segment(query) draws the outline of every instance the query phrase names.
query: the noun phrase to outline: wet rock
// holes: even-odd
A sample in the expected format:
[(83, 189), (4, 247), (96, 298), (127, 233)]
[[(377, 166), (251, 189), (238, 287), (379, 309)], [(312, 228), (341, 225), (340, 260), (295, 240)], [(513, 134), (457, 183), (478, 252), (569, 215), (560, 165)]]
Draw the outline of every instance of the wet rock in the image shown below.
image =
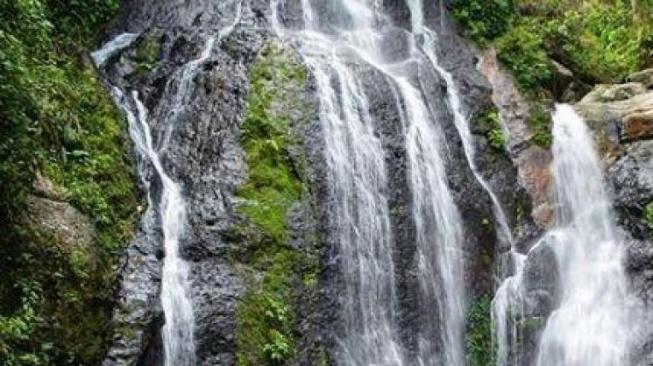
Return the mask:
[(615, 207), (617, 210), (620, 223), (633, 237), (642, 239), (647, 237), (649, 230), (644, 214), (645, 206), (653, 200), (653, 140), (633, 143), (626, 147), (623, 157), (608, 168), (607, 177), (612, 189)]
[(554, 60), (551, 60), (551, 64), (553, 72), (553, 92), (555, 96), (559, 99), (569, 88), (569, 87), (574, 80), (574, 76), (573, 72), (563, 65), (559, 63)]
[(595, 86), (593, 90), (580, 100), (580, 104), (593, 103), (601, 103), (621, 101), (631, 98), (638, 95), (644, 94), (647, 92), (646, 88), (643, 84), (636, 82), (630, 82), (632, 83), (620, 84), (602, 84)]
[(627, 80), (631, 82), (643, 84), (645, 87), (650, 89), (653, 88), (653, 69), (645, 69), (647, 70), (640, 71), (633, 74), (627, 77)]

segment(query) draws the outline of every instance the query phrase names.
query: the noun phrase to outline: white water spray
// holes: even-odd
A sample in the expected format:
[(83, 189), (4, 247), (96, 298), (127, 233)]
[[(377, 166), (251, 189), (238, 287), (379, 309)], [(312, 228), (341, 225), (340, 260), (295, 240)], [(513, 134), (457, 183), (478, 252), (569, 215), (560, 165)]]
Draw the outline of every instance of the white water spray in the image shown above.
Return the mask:
[(374, 15), (369, 8), (343, 4), (341, 11), (353, 18), (353, 29), (343, 29), (333, 37), (321, 31), (312, 6), (308, 0), (302, 0), (304, 29), (300, 30), (283, 29), (278, 22), (276, 12), (280, 4), (273, 1), (272, 8), (277, 31), (283, 37), (298, 41), (301, 54), (315, 77), (320, 101), (320, 120), (325, 140), (325, 154), (329, 177), (329, 193), (333, 201), (330, 218), (332, 240), (339, 246), (339, 257), (344, 278), (345, 292), (342, 297), (344, 337), (338, 340), (340, 347), (338, 363), (348, 365), (404, 365), (403, 352), (397, 340), (396, 329), (396, 301), (392, 245), (393, 241), (387, 198), (387, 180), (383, 148), (379, 139), (375, 134), (366, 95), (358, 75), (350, 66), (346, 48), (356, 41), (366, 42), (368, 23)]
[(558, 105), (553, 116), (554, 124), (553, 130), (554, 140), (553, 147), (557, 229), (550, 234), (554, 239), (552, 244), (560, 266), (561, 290), (560, 306), (551, 315), (542, 334), (537, 362), (537, 366), (621, 366), (628, 365), (637, 310), (628, 291), (628, 284), (623, 265), (623, 240), (617, 230), (611, 212), (611, 202), (604, 187), (601, 166), (591, 135), (582, 118), (569, 105)]
[[(302, 0), (304, 29), (300, 31), (290, 31), (280, 27), (277, 14), (279, 3), (273, 2), (274, 21), (280, 35), (300, 40), (300, 51), (316, 75), (320, 93), (324, 120), (331, 118), (338, 123), (324, 126), (328, 141), (334, 128), (351, 128), (352, 121), (341, 116), (364, 116), (364, 121), (370, 118), (365, 97), (355, 67), (360, 61), (383, 73), (393, 87), (406, 136), (406, 147), (409, 163), (409, 178), (415, 220), (419, 290), (419, 312), (424, 315), (419, 331), (417, 364), (464, 366), (463, 346), (464, 310), (464, 284), (462, 278), (462, 254), (463, 232), (461, 219), (448, 186), (444, 162), (441, 157), (443, 145), (439, 123), (430, 111), (422, 92), (407, 75), (414, 75), (419, 62), (413, 51), (404, 55), (406, 59), (398, 61), (395, 54), (391, 60), (384, 58), (384, 37), (394, 37), (389, 19), (382, 14), (379, 1), (352, 0), (337, 3), (339, 19), (343, 24), (331, 22), (326, 30), (319, 29), (325, 22), (320, 22), (310, 0)], [(394, 311), (394, 300), (379, 302), (377, 292), (368, 288), (370, 281), (364, 277), (371, 275), (373, 280), (388, 288), (387, 293), (392, 295), (393, 279), (391, 275), (377, 276), (356, 257), (357, 249), (379, 254), (391, 248), (369, 249), (370, 244), (361, 243), (357, 241), (341, 241), (342, 251), (348, 255), (354, 255), (351, 263), (359, 274), (358, 278), (348, 274), (351, 269), (345, 269), (347, 286), (354, 286), (355, 292), (346, 296), (345, 307), (346, 317), (350, 319), (368, 319), (364, 312), (384, 315), (357, 327), (347, 326), (344, 343), (344, 364), (357, 365), (366, 364), (405, 365), (396, 341)], [(351, 163), (355, 154), (350, 151), (352, 139), (339, 135), (327, 151), (331, 169), (333, 182), (344, 186), (335, 186), (335, 192), (345, 196), (346, 209), (357, 204), (346, 196), (356, 191), (342, 191), (350, 177), (365, 173)], [(381, 257), (375, 256), (374, 267), (390, 269), (393, 264), (387, 252)], [(385, 181), (369, 186), (383, 193)], [(362, 167), (384, 169), (380, 165), (366, 163)], [(382, 150), (373, 153), (381, 163)], [(370, 143), (359, 154), (369, 154)], [(382, 194), (376, 196), (375, 201), (388, 199)], [(371, 349), (373, 356), (359, 356)], [(370, 304), (367, 310), (359, 304)], [(379, 176), (386, 174), (380, 171), (373, 174)], [(358, 117), (352, 123), (361, 124)], [(369, 127), (365, 133), (373, 134)], [(360, 231), (355, 225), (351, 230)], [(340, 168), (335, 163), (344, 164)]]

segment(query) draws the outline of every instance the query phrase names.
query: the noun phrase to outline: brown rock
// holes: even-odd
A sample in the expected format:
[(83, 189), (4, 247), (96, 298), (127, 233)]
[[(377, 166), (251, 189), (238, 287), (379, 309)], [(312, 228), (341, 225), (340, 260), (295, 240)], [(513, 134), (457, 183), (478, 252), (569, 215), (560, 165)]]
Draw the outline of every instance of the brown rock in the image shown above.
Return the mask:
[(552, 225), (554, 219), (550, 201), (550, 188), (552, 181), (550, 167), (552, 156), (550, 151), (530, 143), (533, 133), (526, 122), (529, 114), (529, 104), (519, 91), (514, 80), (510, 74), (501, 69), (496, 58), (496, 53), (491, 49), (487, 49), (478, 65), (479, 70), (487, 77), (493, 88), (492, 100), (500, 111), (503, 123), (508, 131), (508, 149), (514, 162), (517, 166), (520, 183), (527, 191), (533, 203), (532, 217), (537, 225), (542, 228), (546, 228)]
[(599, 84), (579, 102), (582, 103), (602, 103), (626, 100), (638, 95), (645, 94), (647, 90), (643, 83), (632, 82), (631, 83), (621, 84)]
[(93, 269), (95, 265), (96, 251), (94, 244), (96, 233), (95, 228), (91, 221), (87, 216), (83, 214), (69, 203), (31, 195), (28, 199), (28, 224), (39, 237), (46, 238), (43, 242), (55, 247), (59, 251), (69, 254), (75, 252), (83, 254), (87, 261), (87, 268)]
[(644, 139), (648, 139), (653, 137), (653, 109), (642, 112), (634, 113), (624, 117), (624, 126), (622, 134), (622, 139), (625, 141), (632, 141)]
[(631, 82), (642, 83), (645, 87), (650, 89), (653, 88), (653, 69), (648, 69), (633, 74), (628, 77), (627, 80)]

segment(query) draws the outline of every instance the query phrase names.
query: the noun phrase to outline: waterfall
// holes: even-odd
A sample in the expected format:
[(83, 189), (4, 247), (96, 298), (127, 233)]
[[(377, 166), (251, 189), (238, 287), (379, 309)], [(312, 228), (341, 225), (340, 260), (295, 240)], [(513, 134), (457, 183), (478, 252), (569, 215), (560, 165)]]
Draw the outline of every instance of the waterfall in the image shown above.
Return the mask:
[[(115, 86), (111, 87), (112, 95), (127, 117), (130, 136), (134, 144), (136, 152), (143, 161), (149, 161), (161, 183), (160, 201), (154, 204), (149, 190), (151, 185), (147, 173), (141, 172), (140, 175), (147, 189), (148, 209), (144, 219), (145, 231), (150, 235), (158, 235), (154, 229), (152, 210), (156, 209), (159, 217), (165, 255), (162, 268), (161, 303), (165, 319), (162, 332), (165, 366), (192, 366), (196, 364), (194, 333), (194, 317), (190, 292), (189, 265), (180, 255), (180, 241), (183, 237), (186, 224), (186, 210), (181, 186), (170, 177), (164, 167), (160, 157), (166, 149), (180, 114), (190, 106), (195, 76), (201, 71), (202, 65), (209, 61), (216, 45), (233, 31), (242, 19), (243, 9), (241, 0), (233, 0), (221, 5), (233, 8), (233, 18), (230, 22), (213, 34), (207, 36), (199, 57), (188, 62), (178, 69), (167, 82), (162, 99), (170, 102), (158, 105), (162, 110), (157, 112), (165, 123), (160, 129), (158, 144), (154, 142), (151, 131), (154, 124), (150, 120), (147, 109), (140, 100), (137, 91), (127, 93)], [(140, 35), (135, 33), (123, 33), (110, 41), (92, 55), (97, 67), (101, 69), (109, 59), (134, 43)]]
[(414, 51), (407, 52), (404, 60), (389, 59), (384, 55), (383, 41), (392, 25), (380, 8), (380, 2), (357, 0), (331, 3), (339, 17), (333, 19), (320, 19), (314, 6), (317, 2), (302, 0), (304, 28), (299, 30), (287, 29), (280, 25), (278, 12), (284, 2), (274, 1), (272, 5), (273, 21), (280, 37), (298, 41), (299, 50), (317, 80), (332, 196), (337, 203), (332, 218), (341, 255), (340, 259), (345, 277), (346, 292), (343, 297), (345, 334), (342, 344), (342, 363), (350, 365), (370, 364), (403, 365), (402, 348), (397, 344), (393, 266), (391, 254), (393, 240), (388, 224), (386, 176), (381, 146), (374, 134), (366, 98), (357, 68), (361, 62), (381, 73), (392, 85), (405, 135), (417, 252), (416, 258), (419, 287), (419, 311), (425, 320), (419, 324), (417, 364), (464, 366), (463, 337), (465, 304), (462, 255), (463, 231), (461, 218), (448, 186), (444, 162), (441, 156), (444, 146), (440, 122), (429, 109), (427, 100), (412, 76), (420, 65)]
[[(497, 196), (485, 179), (479, 172), (475, 160), (476, 154), (472, 135), (469, 126), (469, 120), (464, 111), (458, 87), (451, 73), (440, 64), (437, 53), (438, 37), (437, 33), (425, 25), (423, 13), (424, 5), (422, 0), (407, 0), (412, 16), (412, 31), (415, 40), (415, 44), (426, 57), (435, 71), (443, 78), (447, 86), (447, 100), (453, 115), (454, 123), (462, 142), (466, 160), (476, 180), (489, 196), (493, 205), (494, 215), (496, 220), (498, 239), (512, 247), (514, 242), (505, 211)], [(500, 324), (498, 331), (498, 338), (505, 339), (506, 330), (502, 327), (507, 322), (501, 317), (507, 314), (507, 298), (512, 297), (518, 292), (520, 276), (508, 278), (497, 291), (497, 296), (493, 304), (494, 310), (495, 324)], [(523, 266), (525, 257), (515, 252), (510, 259), (514, 261), (518, 274)], [(498, 344), (498, 354), (506, 352), (502, 344)], [(442, 2), (440, 2), (441, 16), (444, 20), (444, 14)], [(462, 324), (457, 325), (462, 329)]]
[(130, 121), (130, 125), (137, 121), (140, 125), (140, 134), (131, 134), (135, 142), (140, 139), (136, 144), (145, 148), (145, 152), (156, 171), (162, 183), (162, 191), (159, 206), (159, 211), (163, 233), (165, 254), (163, 266), (161, 293), (161, 300), (165, 318), (165, 323), (163, 327), (163, 337), (166, 366), (189, 365), (195, 365), (195, 350), (193, 338), (194, 324), (188, 277), (189, 270), (187, 264), (179, 255), (179, 241), (183, 234), (185, 223), (185, 205), (180, 186), (168, 176), (164, 169), (152, 142), (146, 109), (139, 99), (137, 93), (133, 91), (132, 96), (138, 113), (135, 121)]
[[(391, 232), (387, 193), (387, 176), (382, 145), (375, 133), (366, 95), (358, 75), (352, 68), (347, 53), (338, 51), (357, 42), (364, 43), (373, 37), (370, 23), (374, 14), (371, 9), (353, 3), (341, 6), (341, 11), (353, 19), (353, 29), (344, 30), (334, 36), (320, 32), (314, 10), (309, 1), (303, 0), (304, 29), (296, 31), (280, 28), (276, 30), (284, 37), (292, 37), (300, 41), (299, 49), (307, 65), (315, 77), (320, 104), (319, 116), (325, 140), (325, 151), (329, 182), (329, 194), (333, 202), (330, 208), (330, 225), (334, 242), (339, 246), (339, 257), (344, 278), (345, 290), (341, 300), (343, 309), (344, 338), (338, 340), (341, 349), (340, 362), (347, 365), (404, 365), (403, 356), (396, 336), (396, 301), (394, 271), (392, 256), (393, 236)], [(279, 6), (273, 2), (273, 12)]]
[[(147, 110), (140, 100), (137, 92), (132, 92), (129, 98), (120, 89), (114, 86), (111, 91), (115, 101), (124, 111), (129, 124), (129, 134), (133, 142), (138, 155), (152, 165), (161, 183), (161, 196), (157, 206), (163, 237), (163, 245), (165, 252), (162, 275), (161, 300), (165, 321), (162, 332), (166, 366), (181, 365), (192, 366), (195, 362), (195, 347), (193, 338), (194, 322), (188, 277), (189, 271), (188, 264), (179, 256), (179, 242), (183, 235), (186, 221), (185, 214), (185, 205), (180, 186), (169, 177), (164, 168), (152, 138)], [(152, 198), (149, 190), (150, 182), (146, 182), (148, 202), (150, 206), (147, 211), (152, 210)], [(152, 222), (145, 222), (147, 234), (152, 235)], [(145, 174), (141, 174), (141, 178), (145, 180)], [(148, 213), (145, 217), (153, 217)]]
[(603, 183), (603, 174), (591, 135), (582, 118), (568, 105), (558, 105), (553, 116), (554, 124), (553, 130), (554, 142), (553, 147), (557, 228), (549, 234), (553, 239), (553, 248), (560, 266), (561, 290), (560, 305), (551, 315), (542, 334), (537, 362), (537, 366), (620, 366), (629, 364), (629, 356), (636, 309), (630, 306), (627, 279), (623, 265), (623, 240), (616, 227), (611, 212), (611, 203)]

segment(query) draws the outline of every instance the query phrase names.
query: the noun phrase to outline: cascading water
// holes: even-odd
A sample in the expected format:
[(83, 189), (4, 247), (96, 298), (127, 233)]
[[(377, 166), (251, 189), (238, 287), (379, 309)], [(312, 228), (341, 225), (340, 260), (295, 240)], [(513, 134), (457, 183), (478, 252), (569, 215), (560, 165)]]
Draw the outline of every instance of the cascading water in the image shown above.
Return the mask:
[(421, 50), (426, 56), (434, 69), (444, 80), (447, 86), (447, 99), (454, 118), (454, 123), (462, 142), (465, 155), (469, 166), (475, 178), (482, 187), (488, 194), (492, 202), (501, 240), (509, 244), (513, 242), (512, 234), (509, 227), (507, 217), (503, 208), (498, 198), (485, 179), (479, 172), (475, 161), (476, 155), (473, 138), (469, 126), (469, 120), (464, 111), (460, 96), (460, 92), (452, 74), (440, 65), (437, 54), (437, 48), (438, 37), (436, 33), (423, 24), (423, 5), (422, 0), (408, 0), (414, 20), (412, 26), (416, 42), (421, 42)]
[[(345, 291), (342, 297), (343, 307), (344, 338), (339, 340), (341, 348), (340, 362), (349, 365), (404, 365), (403, 356), (396, 335), (396, 301), (392, 252), (392, 236), (387, 198), (387, 181), (383, 150), (380, 141), (374, 132), (367, 99), (359, 78), (349, 64), (352, 60), (344, 51), (353, 37), (360, 39), (372, 36), (369, 22), (373, 20), (374, 12), (360, 4), (340, 5), (342, 11), (353, 19), (353, 29), (345, 29), (333, 36), (321, 33), (310, 1), (304, 0), (302, 4), (305, 29), (297, 31), (277, 28), (279, 35), (292, 37), (300, 41), (300, 50), (307, 65), (315, 76), (320, 100), (320, 119), (326, 143), (325, 151), (329, 174), (330, 195), (334, 201), (330, 216), (333, 240), (339, 244), (341, 267), (344, 275)], [(273, 1), (273, 12), (280, 5)]]
[[(160, 154), (166, 147), (178, 115), (185, 107), (190, 94), (192, 81), (200, 66), (208, 60), (216, 42), (216, 37), (209, 37), (199, 58), (193, 60), (182, 67), (171, 79), (166, 90), (170, 90), (170, 85), (176, 85), (169, 111), (166, 118), (169, 122), (162, 133), (161, 146), (155, 147), (151, 133), (147, 110), (134, 91), (129, 97), (117, 87), (112, 87), (112, 94), (125, 113), (129, 123), (130, 136), (139, 154), (147, 161), (151, 163), (162, 185), (161, 195), (158, 208), (165, 252), (162, 272), (161, 301), (165, 319), (162, 332), (165, 366), (195, 365), (194, 318), (188, 279), (189, 271), (188, 264), (179, 256), (179, 243), (183, 236), (186, 223), (184, 201), (181, 188), (166, 172), (160, 159)], [(137, 38), (139, 34), (125, 33), (107, 43), (101, 50), (94, 52), (93, 57), (99, 69), (113, 55), (130, 46)], [(239, 1), (237, 5), (237, 15), (233, 24), (218, 32), (218, 41), (232, 30), (240, 18), (241, 9)], [(148, 192), (148, 201), (152, 206), (151, 192)], [(150, 188), (150, 183), (146, 181), (146, 187)]]
[(163, 167), (158, 154), (153, 145), (148, 122), (148, 118), (146, 109), (139, 99), (137, 93), (133, 92), (132, 97), (137, 109), (136, 120), (129, 123), (140, 123), (140, 135), (132, 136), (142, 140), (136, 144), (145, 148), (146, 154), (153, 165), (162, 183), (162, 191), (159, 206), (164, 243), (165, 254), (163, 266), (161, 294), (161, 300), (165, 318), (165, 323), (163, 327), (163, 337), (166, 366), (189, 365), (194, 365), (195, 359), (195, 350), (193, 337), (194, 325), (194, 319), (191, 300), (189, 296), (188, 265), (179, 255), (179, 241), (183, 235), (185, 223), (185, 205), (180, 186), (168, 176)]
[[(425, 316), (419, 331), (417, 364), (463, 366), (464, 292), (462, 254), (463, 232), (461, 218), (448, 187), (444, 162), (441, 157), (443, 145), (439, 123), (429, 110), (424, 94), (410, 78), (421, 65), (414, 48), (400, 61), (384, 58), (383, 39), (393, 34), (386, 31), (393, 25), (382, 13), (379, 2), (362, 0), (337, 2), (331, 5), (339, 16), (334, 19), (318, 19), (312, 0), (302, 0), (304, 30), (290, 30), (280, 27), (276, 13), (283, 4), (275, 1), (272, 7), (279, 35), (297, 40), (301, 53), (316, 77), (321, 101), (321, 117), (327, 141), (327, 158), (331, 182), (331, 193), (337, 203), (335, 218), (347, 291), (343, 299), (344, 309), (345, 336), (342, 342), (342, 363), (354, 365), (370, 364), (401, 365), (406, 363), (397, 343), (393, 267), (391, 255), (392, 234), (389, 230), (383, 152), (372, 128), (365, 93), (355, 68), (362, 62), (382, 73), (393, 86), (405, 131), (416, 234), (418, 277), (420, 298), (419, 311)], [(414, 18), (421, 16), (421, 11), (412, 13)], [(435, 310), (439, 316), (427, 316)]]
[[(443, 78), (447, 86), (447, 98), (449, 106), (453, 114), (454, 123), (462, 142), (467, 162), (476, 180), (488, 194), (493, 204), (499, 236), (499, 240), (511, 246), (513, 245), (513, 238), (505, 212), (499, 200), (487, 182), (478, 171), (475, 161), (475, 151), (474, 144), (467, 118), (464, 112), (459, 91), (452, 74), (440, 65), (437, 54), (438, 34), (425, 26), (423, 13), (424, 7), (422, 0), (409, 0), (408, 4), (412, 15), (412, 31), (416, 45), (429, 61), (434, 70)], [(517, 266), (523, 266), (523, 259), (515, 258)], [(510, 290), (500, 288), (499, 293), (501, 298), (503, 293)], [(444, 12), (442, 8), (442, 2), (440, 2), (441, 8), (441, 16), (444, 20)], [(514, 287), (511, 283), (506, 287)], [(499, 310), (498, 314), (505, 314)], [(457, 327), (463, 327), (459, 323)]]
[(560, 266), (561, 290), (560, 305), (551, 315), (542, 334), (537, 362), (537, 366), (618, 366), (629, 365), (630, 348), (632, 340), (636, 307), (629, 296), (627, 279), (623, 265), (623, 243), (611, 214), (611, 202), (603, 184), (603, 174), (591, 135), (582, 118), (569, 105), (558, 105), (553, 116), (554, 124), (553, 130), (554, 142), (553, 146), (557, 229), (549, 233)]

